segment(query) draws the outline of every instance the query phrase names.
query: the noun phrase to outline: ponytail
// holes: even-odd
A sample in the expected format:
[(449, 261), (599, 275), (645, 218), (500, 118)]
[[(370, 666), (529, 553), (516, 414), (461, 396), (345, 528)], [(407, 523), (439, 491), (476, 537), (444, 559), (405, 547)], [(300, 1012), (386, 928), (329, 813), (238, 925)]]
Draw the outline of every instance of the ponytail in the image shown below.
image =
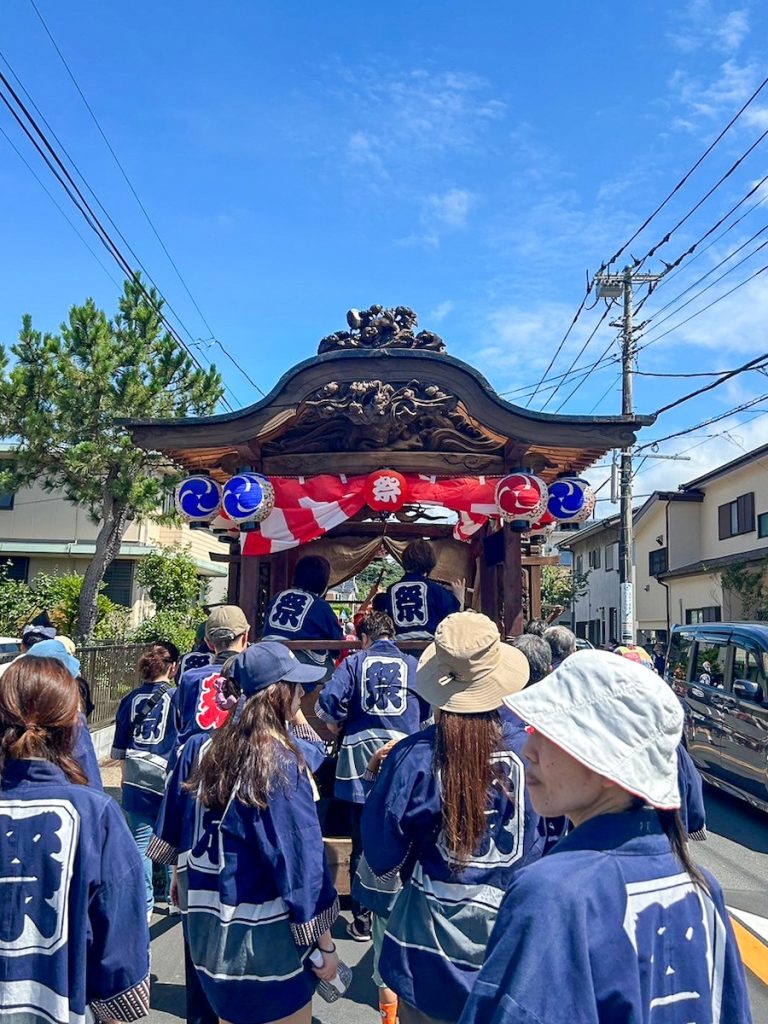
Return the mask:
[(665, 810), (657, 809), (656, 811), (660, 825), (670, 843), (673, 853), (691, 879), (695, 884), (708, 891), (708, 885), (704, 876), (691, 858), (688, 848), (686, 833), (678, 810)]

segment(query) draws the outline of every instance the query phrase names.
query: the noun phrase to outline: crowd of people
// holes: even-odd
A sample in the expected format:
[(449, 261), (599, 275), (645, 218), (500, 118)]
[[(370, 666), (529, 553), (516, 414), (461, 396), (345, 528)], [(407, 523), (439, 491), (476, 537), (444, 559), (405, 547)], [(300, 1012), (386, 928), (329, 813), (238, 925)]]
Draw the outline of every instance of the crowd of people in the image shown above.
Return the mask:
[[(325, 597), (329, 566), (319, 557), (299, 560), (292, 584), (269, 603), (261, 640), (251, 643), (248, 618), (238, 606), (214, 607), (204, 625), (205, 649), (183, 660), (171, 642), (153, 644), (139, 660), (137, 682), (117, 710), (113, 756), (122, 761), (122, 809), (102, 791), (85, 721), (77, 660), (56, 637), (38, 638), (0, 678), (1, 853), (0, 1013), (31, 1024), (139, 1019), (149, 1006), (149, 918), (157, 898), (182, 914), (188, 1022), (201, 1024), (310, 1024), (315, 987), (342, 991), (349, 975), (335, 949), (341, 907), (325, 857), (321, 821), (324, 805), (318, 783), (331, 763), (335, 798), (348, 809), (352, 844), (350, 937), (374, 949), (373, 974), (383, 1024), (688, 1024), (748, 1024), (751, 1020), (743, 969), (719, 884), (692, 861), (690, 839), (706, 835), (700, 778), (681, 743), (682, 709), (665, 681), (632, 658), (595, 650), (577, 651), (570, 630), (533, 621), (522, 635), (505, 639), (487, 616), (462, 609), (459, 595), (429, 577), (436, 562), (423, 540), (405, 550), (406, 574), (356, 619), (359, 648), (335, 664), (331, 650), (292, 653), (284, 639), (340, 641), (341, 627)], [(301, 710), (310, 706), (335, 738), (332, 752)], [(404, 638), (421, 638), (427, 645), (418, 659), (397, 647)]]

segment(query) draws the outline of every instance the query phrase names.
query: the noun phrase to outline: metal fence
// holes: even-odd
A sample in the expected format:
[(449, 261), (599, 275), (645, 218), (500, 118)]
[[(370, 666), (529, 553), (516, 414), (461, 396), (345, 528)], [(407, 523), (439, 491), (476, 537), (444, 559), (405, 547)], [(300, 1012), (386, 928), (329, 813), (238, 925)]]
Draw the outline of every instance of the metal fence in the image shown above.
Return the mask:
[(88, 724), (92, 731), (113, 721), (120, 699), (137, 684), (137, 664), (141, 655), (147, 648), (147, 644), (133, 644), (116, 646), (90, 646), (77, 649), (76, 654), (81, 663), (81, 674), (88, 682), (91, 689), (91, 697), (95, 707)]
[[(91, 697), (95, 706), (88, 723), (89, 728), (93, 730), (112, 723), (121, 698), (138, 683), (137, 664), (140, 657), (149, 645), (143, 644), (94, 646), (81, 647), (76, 650), (76, 657), (81, 661), (81, 675), (90, 683)], [(17, 653), (0, 654), (0, 665), (12, 661), (18, 657)]]

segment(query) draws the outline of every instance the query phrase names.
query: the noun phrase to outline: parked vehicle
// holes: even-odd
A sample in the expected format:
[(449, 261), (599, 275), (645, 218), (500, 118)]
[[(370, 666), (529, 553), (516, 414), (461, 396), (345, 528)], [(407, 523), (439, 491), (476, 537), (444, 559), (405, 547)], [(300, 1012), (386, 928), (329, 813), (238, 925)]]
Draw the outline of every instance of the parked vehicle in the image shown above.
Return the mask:
[(685, 711), (684, 742), (697, 767), (709, 782), (768, 812), (768, 628), (765, 624), (741, 622), (675, 626), (672, 631), (667, 656), (665, 677), (682, 701)]
[(588, 650), (594, 649), (594, 645), (588, 640), (584, 638), (576, 637), (576, 650)]
[(19, 653), (20, 647), (20, 639), (12, 637), (0, 636), (0, 655), (6, 655), (11, 654), (15, 655)]

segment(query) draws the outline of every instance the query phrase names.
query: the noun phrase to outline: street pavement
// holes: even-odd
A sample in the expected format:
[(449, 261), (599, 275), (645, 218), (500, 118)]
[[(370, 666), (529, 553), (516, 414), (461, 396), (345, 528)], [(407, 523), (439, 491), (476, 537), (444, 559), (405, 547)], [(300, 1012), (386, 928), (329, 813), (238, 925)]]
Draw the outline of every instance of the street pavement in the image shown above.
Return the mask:
[[(768, 816), (708, 787), (706, 797), (709, 839), (692, 845), (695, 860), (714, 874), (724, 888), (747, 970), (754, 1024), (768, 1024)], [(149, 1019), (153, 1024), (175, 1024), (184, 1017), (184, 996), (181, 927), (178, 918), (168, 918), (161, 913), (155, 915), (151, 929), (152, 943), (152, 1009)], [(345, 999), (330, 1005), (315, 997), (313, 1024), (374, 1024), (378, 1019), (375, 990), (370, 977), (372, 953), (369, 945), (352, 942), (345, 934), (344, 928), (348, 915), (334, 927), (334, 936), (341, 958), (353, 968), (353, 983)]]

